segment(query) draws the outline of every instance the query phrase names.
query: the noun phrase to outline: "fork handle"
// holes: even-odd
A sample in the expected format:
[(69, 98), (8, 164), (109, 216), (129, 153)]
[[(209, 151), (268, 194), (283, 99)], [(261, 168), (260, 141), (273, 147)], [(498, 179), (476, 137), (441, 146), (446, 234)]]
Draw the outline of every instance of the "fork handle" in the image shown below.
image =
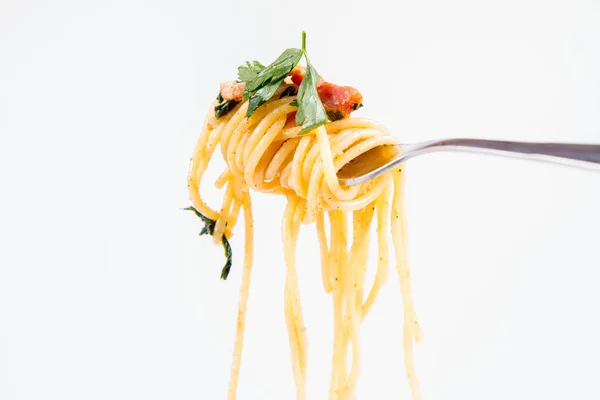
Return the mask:
[(463, 151), (492, 154), (539, 160), (582, 167), (600, 167), (600, 145), (594, 144), (523, 142), (476, 139), (465, 139), (460, 138), (443, 140), (424, 143), (419, 152), (426, 152), (440, 150), (448, 150)]

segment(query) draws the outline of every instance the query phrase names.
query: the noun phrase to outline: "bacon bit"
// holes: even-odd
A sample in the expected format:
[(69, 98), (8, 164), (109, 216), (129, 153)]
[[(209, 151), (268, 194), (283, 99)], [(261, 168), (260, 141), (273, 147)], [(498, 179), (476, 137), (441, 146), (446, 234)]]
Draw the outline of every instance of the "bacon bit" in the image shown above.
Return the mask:
[[(306, 71), (306, 67), (297, 64), (288, 76), (291, 78), (292, 83), (293, 83), (298, 86), (300, 85), (305, 75)], [(317, 87), (325, 81), (320, 77), (318, 82)]]
[[(348, 86), (340, 86), (327, 82), (320, 78), (317, 84), (317, 91), (325, 109), (327, 112), (340, 113), (345, 117), (349, 116), (354, 109), (358, 105), (362, 103), (363, 98), (356, 88)], [(290, 78), (295, 85), (300, 85), (306, 72), (306, 68), (302, 66), (296, 66), (290, 73)]]
[(362, 103), (363, 98), (356, 88), (348, 86), (339, 86), (325, 81), (323, 84), (317, 86), (317, 91), (326, 111), (331, 112), (340, 112), (345, 117), (349, 116), (355, 109), (358, 105)]
[(298, 86), (299, 86), (305, 74), (306, 70), (306, 68), (302, 66), (296, 65), (290, 73), (289, 76), (294, 84)]
[(224, 82), (220, 84), (220, 92), (222, 97), (226, 100), (242, 100), (242, 94), (246, 87), (246, 82), (228, 81), (230, 82)]

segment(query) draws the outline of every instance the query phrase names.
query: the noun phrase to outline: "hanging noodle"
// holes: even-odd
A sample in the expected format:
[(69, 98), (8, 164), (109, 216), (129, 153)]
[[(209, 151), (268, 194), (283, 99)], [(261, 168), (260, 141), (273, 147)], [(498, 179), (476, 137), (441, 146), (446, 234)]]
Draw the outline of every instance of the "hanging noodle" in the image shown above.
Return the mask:
[[(244, 262), (228, 398), (235, 400), (241, 363), (244, 328), (252, 265), (253, 237), (252, 215), (249, 189), (284, 195), (287, 201), (282, 224), (282, 235), (286, 272), (284, 306), (297, 399), (306, 399), (306, 380), (308, 349), (296, 269), (296, 243), (300, 225), (315, 222), (320, 248), (323, 286), (325, 291), (332, 294), (334, 317), (333, 348), (329, 400), (355, 399), (355, 390), (360, 368), (360, 328), (388, 275), (388, 233), (391, 228), (396, 263), (404, 309), (404, 363), (413, 399), (420, 399), (412, 358), (414, 341), (420, 341), (421, 333), (413, 305), (407, 261), (406, 224), (403, 195), (404, 185), (403, 172), (399, 169), (363, 184), (350, 187), (341, 187), (335, 174), (340, 168), (361, 154), (377, 146), (398, 142), (382, 125), (366, 119), (350, 118), (329, 123), (299, 137), (300, 128), (293, 121), (293, 115), (298, 109), (291, 104), (295, 96), (272, 100), (260, 107), (250, 118), (246, 118), (247, 102), (240, 103), (231, 112), (217, 120), (211, 107), (191, 161), (188, 180), (189, 192), (194, 208), (216, 222), (212, 234), (215, 243), (221, 243), (222, 238), (230, 236), (242, 208), (244, 212), (246, 237)], [(215, 183), (218, 188), (226, 187), (221, 210), (215, 211), (202, 201), (199, 190), (203, 175), (218, 143), (227, 167)], [(369, 231), (374, 217), (377, 222), (378, 263), (374, 283), (370, 289), (365, 288), (365, 273), (368, 261)], [(327, 219), (330, 226), (329, 241), (326, 234)], [(348, 223), (352, 223), (352, 237), (349, 237)]]

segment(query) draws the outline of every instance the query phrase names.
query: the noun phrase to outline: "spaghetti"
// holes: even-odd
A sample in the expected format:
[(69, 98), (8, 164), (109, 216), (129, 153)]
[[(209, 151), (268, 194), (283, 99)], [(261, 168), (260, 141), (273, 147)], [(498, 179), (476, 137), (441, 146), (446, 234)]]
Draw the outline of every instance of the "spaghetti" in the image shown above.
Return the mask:
[[(355, 399), (355, 391), (360, 369), (360, 327), (372, 307), (383, 284), (387, 281), (389, 260), (388, 235), (391, 230), (396, 267), (399, 277), (404, 310), (404, 363), (413, 399), (420, 399), (412, 358), (413, 343), (421, 340), (421, 333), (412, 300), (407, 260), (406, 223), (403, 198), (404, 176), (401, 168), (360, 185), (345, 188), (338, 183), (336, 172), (356, 157), (377, 146), (397, 143), (396, 139), (380, 124), (363, 118), (347, 118), (328, 122), (300, 135), (302, 128), (294, 121), (299, 96), (279, 96), (295, 92), (297, 85), (293, 79), (287, 78), (268, 100), (247, 117), (252, 100), (240, 101), (230, 106), (225, 114), (217, 118), (213, 109), (225, 100), (222, 96), (214, 103), (207, 117), (192, 157), (188, 179), (189, 192), (194, 209), (212, 223), (209, 232), (217, 245), (229, 237), (243, 209), (245, 225), (245, 251), (228, 399), (235, 400), (241, 363), (246, 311), (252, 267), (253, 225), (250, 190), (283, 195), (287, 201), (282, 223), (282, 237), (286, 271), (284, 306), (297, 399), (306, 399), (306, 385), (308, 349), (296, 270), (296, 242), (300, 225), (315, 223), (320, 248), (323, 288), (332, 295), (334, 315), (332, 363), (329, 400)], [(224, 188), (224, 197), (219, 211), (210, 208), (201, 198), (199, 189), (205, 172), (218, 144), (227, 167), (216, 181), (217, 188)], [(369, 232), (374, 219), (377, 225), (378, 263), (374, 282), (370, 288), (365, 287), (365, 274), (368, 262)], [(325, 233), (328, 223), (330, 234)]]

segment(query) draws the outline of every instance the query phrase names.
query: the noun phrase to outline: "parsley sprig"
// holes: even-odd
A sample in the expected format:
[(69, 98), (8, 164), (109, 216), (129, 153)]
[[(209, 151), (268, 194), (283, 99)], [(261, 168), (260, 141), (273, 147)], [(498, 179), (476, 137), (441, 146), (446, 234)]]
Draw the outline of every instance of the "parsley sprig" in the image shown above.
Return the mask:
[[(226, 280), (228, 276), (231, 269), (232, 263), (232, 250), (230, 244), (227, 239), (225, 235), (223, 235), (222, 240), (226, 262), (222, 269), (221, 274), (221, 279)], [(183, 210), (189, 210), (194, 212), (202, 221), (204, 225), (198, 236), (207, 235), (213, 235), (216, 221), (209, 218), (205, 216), (193, 207), (188, 207)]]
[(302, 35), (302, 51), (304, 54), (307, 65), (307, 69), (304, 77), (299, 87), (297, 101), (298, 107), (298, 111), (296, 115), (296, 125), (303, 125), (299, 134), (302, 135), (318, 127), (327, 123), (328, 118), (327, 114), (319, 97), (316, 86), (319, 80), (319, 75), (314, 67), (311, 63), (306, 52), (306, 34), (303, 30)]
[(306, 133), (327, 122), (328, 117), (317, 92), (316, 86), (319, 79), (319, 74), (310, 62), (306, 50), (306, 33), (302, 31), (302, 49), (291, 48), (284, 51), (273, 63), (266, 67), (256, 61), (247, 62), (238, 68), (238, 80), (246, 82), (246, 88), (243, 94), (243, 100), (250, 100), (246, 116), (249, 117), (263, 104), (273, 97), (276, 91), (304, 55), (307, 65), (307, 71), (299, 87), (297, 100), (293, 104), (298, 106), (298, 111), (296, 115), (296, 123), (303, 126), (299, 134)]

